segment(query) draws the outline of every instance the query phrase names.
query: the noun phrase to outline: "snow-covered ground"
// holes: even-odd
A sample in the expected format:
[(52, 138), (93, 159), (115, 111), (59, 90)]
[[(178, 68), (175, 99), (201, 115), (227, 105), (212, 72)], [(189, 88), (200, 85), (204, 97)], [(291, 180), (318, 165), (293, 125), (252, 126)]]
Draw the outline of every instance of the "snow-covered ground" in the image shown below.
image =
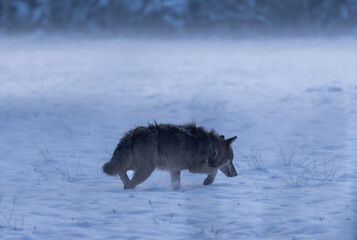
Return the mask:
[[(0, 39), (0, 239), (296, 239), (357, 239), (357, 42), (353, 39), (325, 40), (234, 41), (143, 41), (115, 40), (79, 41)], [(146, 181), (134, 190), (124, 190), (120, 179), (103, 175), (100, 167), (108, 160), (124, 132), (138, 125), (144, 125), (155, 120), (161, 123), (185, 123), (193, 121), (228, 137), (237, 135), (238, 139), (233, 146), (238, 177), (228, 179), (220, 171), (213, 186), (203, 186), (204, 175), (183, 172), (181, 191), (171, 192), (169, 173), (157, 171)]]

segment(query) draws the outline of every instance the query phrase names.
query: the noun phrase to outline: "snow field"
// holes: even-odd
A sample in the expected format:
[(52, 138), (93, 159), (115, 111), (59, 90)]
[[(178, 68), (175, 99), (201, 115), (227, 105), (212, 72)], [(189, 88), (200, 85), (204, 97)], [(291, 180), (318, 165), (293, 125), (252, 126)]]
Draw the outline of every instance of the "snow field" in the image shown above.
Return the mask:
[[(357, 93), (357, 45), (353, 39), (318, 40), (234, 41), (155, 41), (103, 40), (89, 41), (4, 39), (0, 43), (0, 239), (9, 239), (174, 239), (356, 239), (357, 153), (357, 111), (356, 107)], [(233, 146), (238, 177), (228, 179), (220, 172), (212, 186), (203, 186), (204, 175), (182, 172), (182, 190), (176, 192), (170, 191), (170, 178), (167, 172), (155, 171), (150, 178), (134, 190), (123, 191), (121, 180), (102, 174), (101, 167), (110, 157), (122, 134), (133, 127), (155, 121), (162, 123), (184, 123), (193, 121), (228, 137), (237, 135), (238, 139)]]

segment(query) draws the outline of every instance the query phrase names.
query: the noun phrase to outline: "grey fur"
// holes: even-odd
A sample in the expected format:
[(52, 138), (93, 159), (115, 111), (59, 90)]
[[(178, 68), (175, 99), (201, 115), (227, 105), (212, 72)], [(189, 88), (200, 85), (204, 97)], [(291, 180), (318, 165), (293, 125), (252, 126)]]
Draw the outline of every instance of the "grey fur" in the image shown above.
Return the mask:
[[(124, 185), (124, 189), (132, 189), (147, 179), (156, 168), (164, 170), (170, 171), (173, 191), (180, 189), (180, 171), (186, 169), (193, 173), (207, 173), (208, 175), (202, 184), (207, 185), (213, 184), (218, 168), (228, 177), (235, 177), (237, 174), (232, 162), (233, 158), (233, 151), (230, 144), (236, 139), (236, 137), (225, 139), (223, 135), (219, 135), (213, 130), (207, 132), (203, 127), (199, 127), (194, 124), (179, 125), (163, 124), (150, 124), (146, 127), (138, 127), (126, 133), (117, 146), (110, 161), (104, 164), (103, 171), (109, 175), (119, 175)], [(133, 178), (130, 180), (126, 173), (129, 169), (135, 171)]]

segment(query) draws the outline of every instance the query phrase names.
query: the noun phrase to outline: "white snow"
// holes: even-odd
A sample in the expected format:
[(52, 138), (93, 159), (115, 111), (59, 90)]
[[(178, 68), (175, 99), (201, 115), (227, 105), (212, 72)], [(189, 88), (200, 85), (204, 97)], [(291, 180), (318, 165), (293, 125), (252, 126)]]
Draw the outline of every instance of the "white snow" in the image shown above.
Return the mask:
[[(354, 39), (315, 40), (225, 41), (153, 41), (105, 40), (87, 41), (12, 39), (2, 39), (0, 46), (0, 239), (297, 239), (357, 239), (357, 229), (357, 43)], [(124, 190), (120, 180), (102, 173), (101, 166), (110, 159), (112, 152), (124, 133), (137, 125), (144, 125), (155, 120), (160, 123), (185, 123), (193, 121), (228, 137), (239, 136), (233, 146), (238, 177), (228, 179), (220, 171), (213, 185), (202, 186), (205, 175), (182, 172), (182, 190), (175, 192), (171, 190), (169, 173), (157, 171), (146, 181), (134, 190)]]

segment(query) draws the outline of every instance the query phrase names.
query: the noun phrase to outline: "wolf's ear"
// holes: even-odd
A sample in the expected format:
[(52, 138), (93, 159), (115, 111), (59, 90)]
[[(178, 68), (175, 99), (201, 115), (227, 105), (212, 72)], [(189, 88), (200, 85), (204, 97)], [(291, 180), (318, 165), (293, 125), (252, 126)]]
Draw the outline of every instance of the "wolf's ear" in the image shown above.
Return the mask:
[(224, 135), (220, 135), (220, 137), (223, 141), (225, 138), (225, 136)]
[(228, 145), (232, 144), (237, 138), (237, 136), (235, 136), (231, 138), (225, 140), (224, 142)]

